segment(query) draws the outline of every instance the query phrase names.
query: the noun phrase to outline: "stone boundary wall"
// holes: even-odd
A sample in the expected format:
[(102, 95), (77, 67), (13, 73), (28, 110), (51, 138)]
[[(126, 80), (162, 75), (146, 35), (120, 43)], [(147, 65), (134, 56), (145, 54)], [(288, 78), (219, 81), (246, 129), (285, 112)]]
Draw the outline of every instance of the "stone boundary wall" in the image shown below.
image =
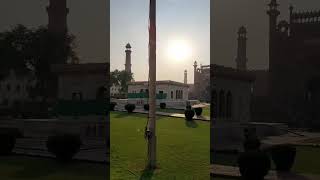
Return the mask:
[(8, 127), (19, 128), (25, 137), (47, 137), (51, 135), (62, 133), (70, 133), (79, 134), (83, 138), (96, 138), (101, 140), (106, 139), (108, 134), (109, 124), (105, 117), (97, 116), (87, 116), (85, 117), (79, 117), (78, 119), (74, 119), (74, 117), (61, 117), (58, 119), (18, 119), (4, 120), (0, 120), (0, 127)]

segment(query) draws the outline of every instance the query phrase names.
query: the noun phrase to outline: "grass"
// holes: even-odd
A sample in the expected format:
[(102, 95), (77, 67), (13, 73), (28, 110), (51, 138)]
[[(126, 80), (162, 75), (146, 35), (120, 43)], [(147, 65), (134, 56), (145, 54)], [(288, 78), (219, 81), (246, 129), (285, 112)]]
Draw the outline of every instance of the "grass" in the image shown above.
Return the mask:
[(184, 110), (180, 109), (171, 109), (167, 108), (165, 109), (157, 108), (157, 111), (162, 112), (171, 113), (175, 113), (184, 114)]
[(206, 180), (210, 178), (209, 169), (209, 161), (210, 157), (209, 148), (209, 135), (210, 131), (208, 122), (200, 122), (186, 123), (183, 119), (164, 117), (157, 117), (157, 161), (159, 168), (152, 172), (144, 170), (146, 165), (147, 146), (147, 142), (144, 138), (144, 129), (146, 124), (147, 116), (140, 114), (131, 114), (116, 112), (110, 113), (111, 123), (111, 179), (181, 179)]
[[(320, 148), (314, 147), (308, 147), (298, 146), (297, 148), (297, 152), (295, 162), (292, 171), (295, 172), (305, 174), (320, 174), (320, 168), (319, 170), (320, 164), (320, 155), (319, 157)], [(235, 154), (227, 154), (215, 153), (211, 153), (213, 160), (214, 163), (219, 164), (233, 166), (237, 166), (237, 155)], [(272, 169), (274, 169), (274, 165), (272, 162)]]
[(76, 162), (69, 164), (64, 165), (56, 162), (54, 159), (40, 158), (21, 156), (10, 156), (6, 157), (0, 157), (0, 174), (1, 180), (62, 180), (66, 179), (89, 180), (104, 180), (108, 177), (106, 169), (108, 168), (108, 165), (80, 162)]
[(203, 108), (202, 116), (210, 117), (210, 106), (206, 106), (208, 107)]

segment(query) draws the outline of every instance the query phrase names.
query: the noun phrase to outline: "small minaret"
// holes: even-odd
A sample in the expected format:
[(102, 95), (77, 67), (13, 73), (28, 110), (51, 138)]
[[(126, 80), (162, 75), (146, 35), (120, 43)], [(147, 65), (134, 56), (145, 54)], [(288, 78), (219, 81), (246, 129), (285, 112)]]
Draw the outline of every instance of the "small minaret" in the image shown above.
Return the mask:
[(57, 34), (63, 34), (67, 32), (67, 16), (69, 12), (69, 9), (67, 8), (67, 4), (66, 0), (49, 0), (49, 6), (46, 7), (47, 11), (49, 20), (48, 24), (48, 28), (49, 32)]
[(185, 70), (184, 73), (184, 84), (187, 84), (188, 83), (187, 78), (187, 70)]
[(125, 49), (126, 55), (125, 70), (127, 72), (131, 73), (131, 51), (132, 53), (131, 49), (131, 45), (128, 43), (126, 46), (126, 51)]
[(245, 27), (243, 26), (239, 28), (238, 35), (238, 45), (236, 61), (237, 67), (238, 70), (243, 71), (247, 70), (247, 62), (246, 49), (247, 35), (246, 37), (247, 32)]
[(277, 19), (280, 14), (280, 11), (278, 9), (279, 3), (278, 5), (277, 0), (270, 0), (272, 1), (268, 4), (269, 8), (269, 11), (268, 9), (267, 13), (269, 16), (269, 24), (270, 28), (269, 26), (270, 34), (271, 34), (275, 32), (276, 32), (277, 24)]
[(273, 71), (273, 66), (276, 60), (275, 47), (277, 43), (276, 43), (277, 25), (277, 19), (280, 14), (280, 12), (278, 9), (279, 3), (278, 5), (277, 0), (270, 0), (272, 1), (268, 4), (269, 8), (269, 11), (268, 9), (267, 13), (269, 16), (269, 71)]
[(197, 82), (197, 61), (195, 61), (193, 67), (194, 65), (194, 84), (198, 83)]

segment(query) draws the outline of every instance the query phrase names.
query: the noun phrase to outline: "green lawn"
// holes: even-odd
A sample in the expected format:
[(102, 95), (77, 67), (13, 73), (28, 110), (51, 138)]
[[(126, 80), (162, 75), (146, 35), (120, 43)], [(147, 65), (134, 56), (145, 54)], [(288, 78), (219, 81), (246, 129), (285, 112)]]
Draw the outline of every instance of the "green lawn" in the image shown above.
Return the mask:
[(75, 162), (70, 164), (65, 165), (58, 163), (52, 159), (42, 158), (38, 158), (22, 156), (11, 156), (7, 157), (0, 157), (0, 174), (1, 180), (63, 180), (67, 179), (86, 180), (106, 180), (108, 176), (106, 170), (108, 166), (106, 165), (90, 163), (79, 162)]
[(181, 179), (206, 180), (210, 178), (209, 169), (210, 152), (209, 149), (209, 123), (199, 121), (192, 123), (186, 123), (183, 119), (163, 117), (158, 117), (157, 124), (157, 157), (159, 168), (153, 172), (144, 171), (146, 163), (147, 143), (144, 137), (144, 129), (146, 124), (147, 116), (140, 114), (130, 114), (117, 112), (113, 112), (110, 114), (111, 120), (111, 179)]
[(171, 109), (167, 108), (165, 109), (157, 108), (157, 111), (162, 112), (171, 113), (175, 113), (184, 114), (184, 111), (186, 110), (178, 109)]
[(202, 116), (210, 117), (210, 106), (206, 106), (208, 107), (203, 108)]
[[(306, 147), (298, 146), (297, 148), (297, 152), (295, 162), (293, 167), (293, 171), (298, 173), (315, 174), (320, 174), (320, 158), (319, 154), (320, 152), (320, 148), (312, 147)], [(237, 155), (224, 154), (218, 153), (212, 153), (213, 161), (214, 163), (226, 165), (235, 166), (237, 165)], [(272, 164), (273, 168), (274, 170), (274, 164), (273, 166)]]

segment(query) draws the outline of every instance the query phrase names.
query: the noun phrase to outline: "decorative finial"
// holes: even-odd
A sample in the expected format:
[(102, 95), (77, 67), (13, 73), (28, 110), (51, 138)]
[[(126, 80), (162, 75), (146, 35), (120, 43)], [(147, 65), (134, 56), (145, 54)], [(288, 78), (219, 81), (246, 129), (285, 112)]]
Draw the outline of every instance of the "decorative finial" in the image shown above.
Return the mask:
[(131, 49), (131, 46), (129, 42), (126, 46), (127, 49)]

